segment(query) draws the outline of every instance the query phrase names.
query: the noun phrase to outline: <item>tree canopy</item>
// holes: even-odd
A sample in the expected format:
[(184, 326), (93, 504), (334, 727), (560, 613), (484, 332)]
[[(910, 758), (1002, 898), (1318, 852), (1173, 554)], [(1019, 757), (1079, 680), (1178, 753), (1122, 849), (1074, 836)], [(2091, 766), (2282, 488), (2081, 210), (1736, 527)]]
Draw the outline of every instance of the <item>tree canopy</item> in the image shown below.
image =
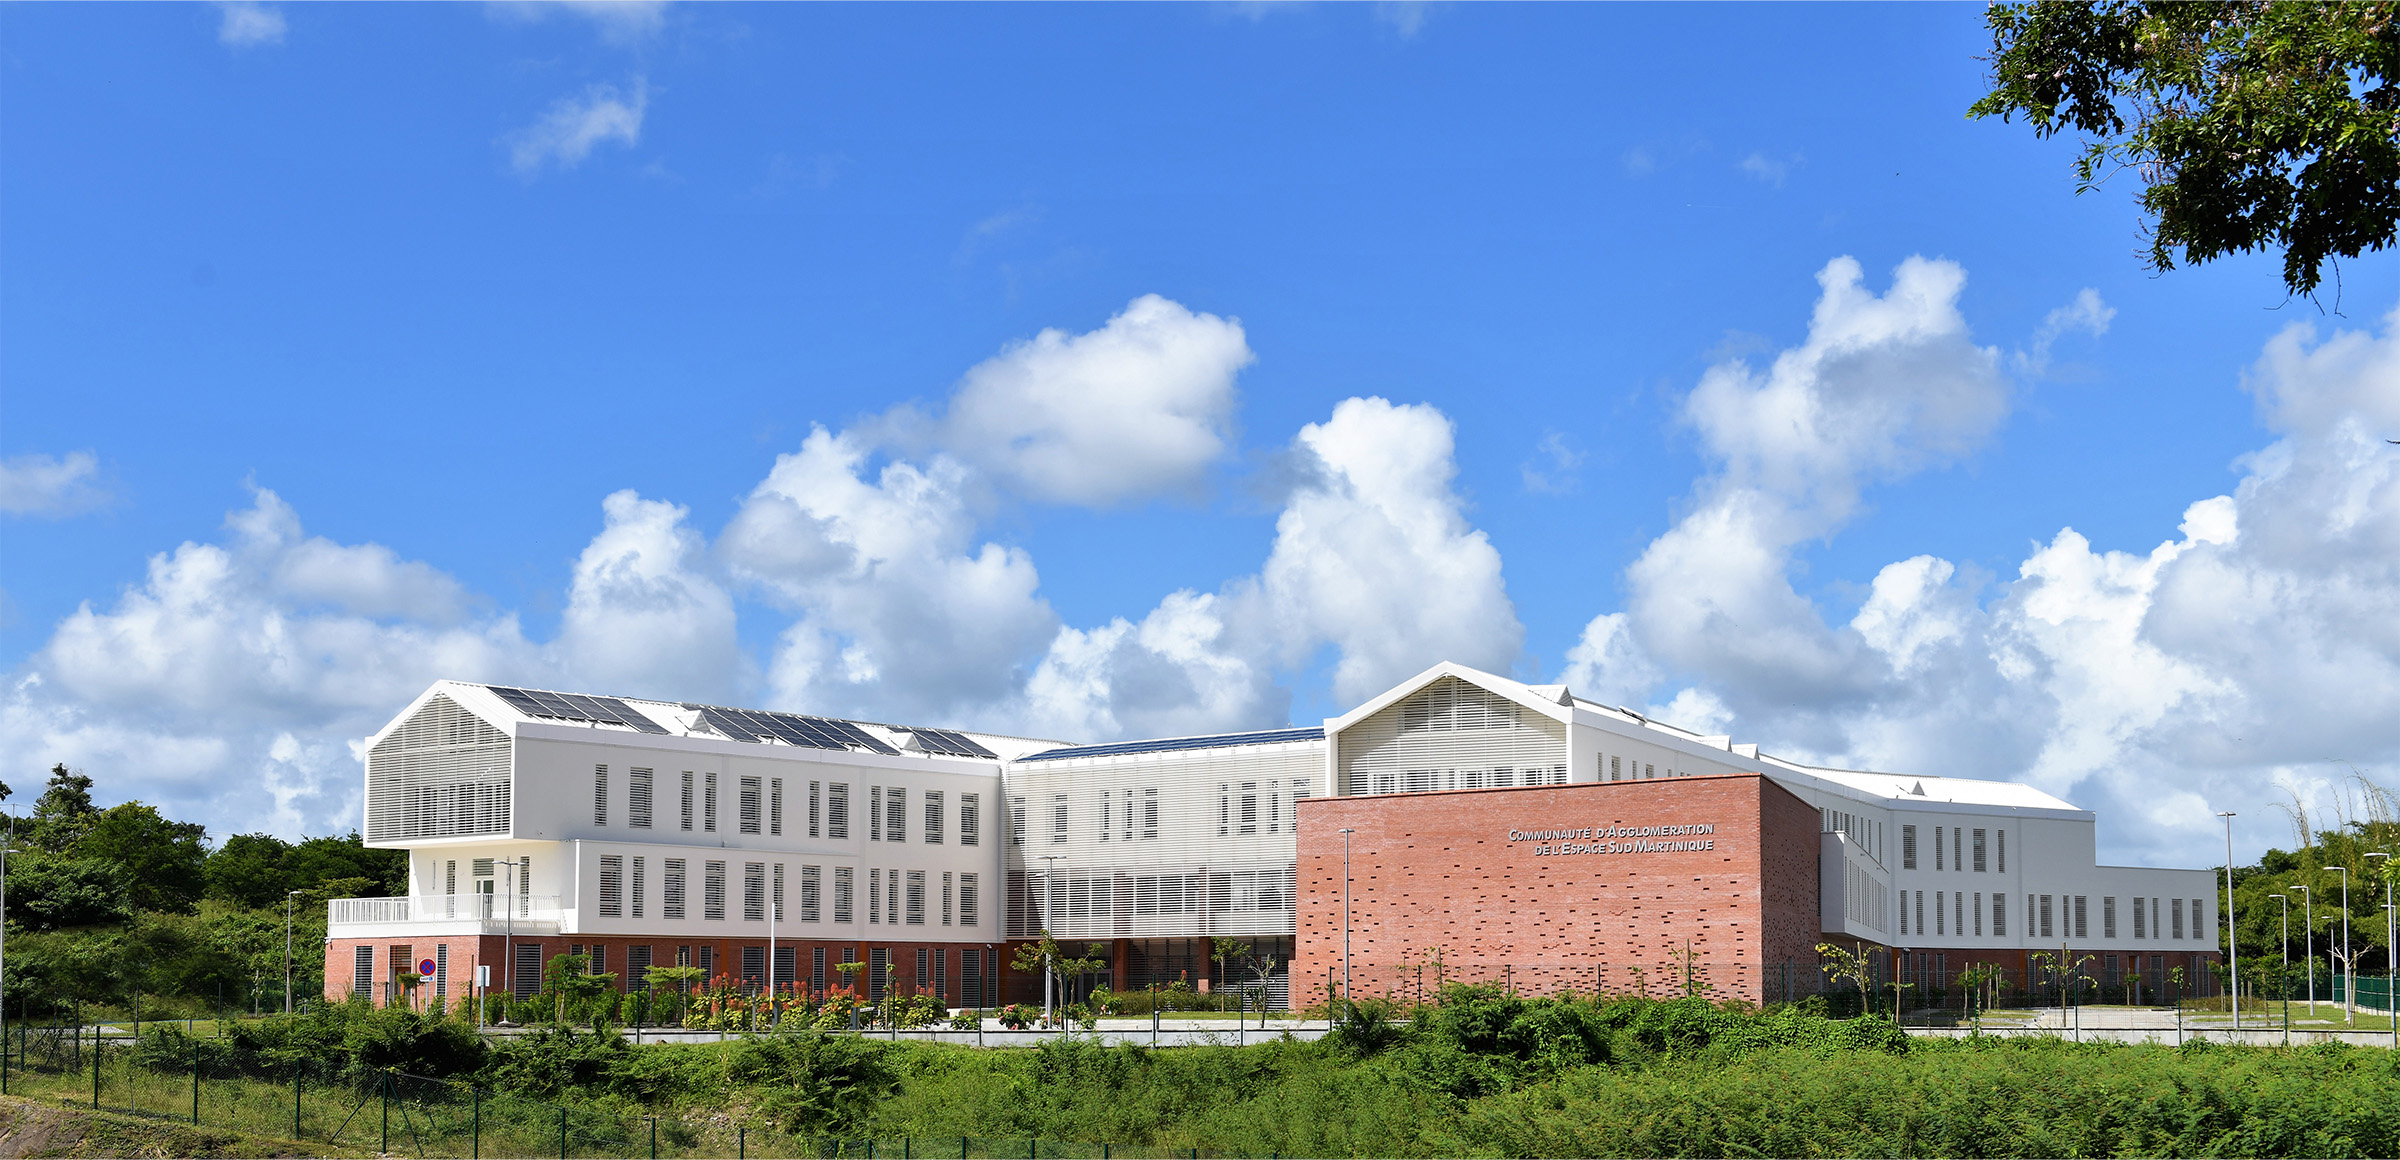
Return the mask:
[(2086, 138), (2075, 167), (2079, 192), (2093, 189), (2119, 170), (2133, 169), (2144, 185), (2139, 203), (2151, 218), (2147, 264), (2160, 271), (2243, 252), (2282, 250), (2286, 291), (2314, 300), (2328, 263), (2393, 246), (2400, 204), (2400, 3), (2126, 2), (2039, 1), (1991, 6), (1993, 90), (1970, 108), (1973, 117), (2023, 115), (2040, 138), (2072, 129)]

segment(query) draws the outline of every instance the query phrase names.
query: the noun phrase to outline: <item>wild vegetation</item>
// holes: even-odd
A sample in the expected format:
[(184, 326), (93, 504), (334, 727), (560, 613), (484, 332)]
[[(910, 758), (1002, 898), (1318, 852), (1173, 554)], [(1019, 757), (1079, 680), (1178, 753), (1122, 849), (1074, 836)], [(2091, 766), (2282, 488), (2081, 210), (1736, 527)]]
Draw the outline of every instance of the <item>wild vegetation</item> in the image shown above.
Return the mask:
[(214, 1084), (242, 1077), (269, 1089), (308, 1061), (313, 1082), (365, 1093), (391, 1070), (572, 1109), (577, 1126), (614, 1122), (631, 1141), (658, 1115), (676, 1152), (699, 1151), (732, 1126), (745, 1127), (753, 1155), (800, 1154), (825, 1137), (917, 1141), (918, 1155), (958, 1147), (962, 1138), (1113, 1145), (1122, 1154), (1441, 1156), (1670, 1155), (2400, 1155), (2400, 1055), (2384, 1049), (2081, 1045), (2046, 1038), (1919, 1040), (1879, 1017), (1833, 1019), (1804, 1004), (1761, 1011), (1695, 999), (1524, 998), (1489, 988), (1451, 987), (1439, 1003), (1406, 1011), (1363, 1003), (1333, 1035), (1320, 1041), (1152, 1049), (1067, 1034), (1033, 1049), (986, 1049), (797, 1030), (714, 1043), (635, 1046), (616, 1033), (556, 1028), (491, 1043), (452, 1017), (351, 1004), (227, 1027), (220, 1038), (189, 1039), (170, 1024), (145, 1037), (143, 1063), (170, 1075), (198, 1063)]

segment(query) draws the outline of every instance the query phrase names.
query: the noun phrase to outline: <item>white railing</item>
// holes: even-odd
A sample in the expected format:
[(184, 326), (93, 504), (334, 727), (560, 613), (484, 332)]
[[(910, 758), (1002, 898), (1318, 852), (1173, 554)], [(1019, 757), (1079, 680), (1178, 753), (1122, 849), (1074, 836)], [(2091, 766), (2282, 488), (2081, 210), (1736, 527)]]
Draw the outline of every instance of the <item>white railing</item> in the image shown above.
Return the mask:
[(377, 924), (445, 923), (476, 923), (495, 934), (512, 926), (521, 930), (556, 927), (561, 917), (561, 898), (548, 895), (521, 895), (468, 894), (405, 898), (350, 898), (329, 900), (329, 921), (333, 926)]

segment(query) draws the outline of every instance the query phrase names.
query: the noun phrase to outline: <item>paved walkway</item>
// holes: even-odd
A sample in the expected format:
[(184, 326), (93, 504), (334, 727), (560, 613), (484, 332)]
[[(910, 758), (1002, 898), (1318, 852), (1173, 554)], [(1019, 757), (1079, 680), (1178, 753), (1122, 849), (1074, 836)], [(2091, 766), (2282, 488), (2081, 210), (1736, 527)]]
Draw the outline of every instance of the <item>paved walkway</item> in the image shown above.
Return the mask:
[[(1909, 1033), (1932, 1038), (1960, 1038), (1976, 1035), (2045, 1035), (2076, 1040), (2176, 1044), (2193, 1039), (2277, 1047), (2287, 1042), (2279, 1005), (2257, 1011), (2245, 1010), (2241, 1029), (2236, 1031), (2229, 1016), (2216, 1013), (2184, 1014), (2179, 1022), (2173, 1010), (2108, 1006), (2073, 1008), (2004, 1009), (1989, 1014), (1978, 1028), (1965, 1025), (1907, 1026)], [(2293, 1026), (2287, 1040), (2293, 1047), (2326, 1042), (2342, 1042), (2360, 1046), (2394, 1046), (2390, 1027), (2373, 1027), (2369, 1022), (2375, 1013), (2362, 1011), (2357, 1030)]]

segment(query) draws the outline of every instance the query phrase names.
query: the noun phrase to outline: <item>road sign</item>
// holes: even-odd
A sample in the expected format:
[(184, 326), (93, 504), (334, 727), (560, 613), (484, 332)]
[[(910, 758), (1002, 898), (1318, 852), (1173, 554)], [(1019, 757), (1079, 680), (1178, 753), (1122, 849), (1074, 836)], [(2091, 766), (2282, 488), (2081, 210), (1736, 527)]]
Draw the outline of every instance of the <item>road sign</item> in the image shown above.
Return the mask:
[(432, 976), (436, 970), (435, 960), (429, 958), (419, 961), (418, 974), (425, 976)]
[(475, 976), (474, 985), (480, 988), (488, 988), (491, 984), (491, 968), (487, 965), (477, 965), (474, 970)]

